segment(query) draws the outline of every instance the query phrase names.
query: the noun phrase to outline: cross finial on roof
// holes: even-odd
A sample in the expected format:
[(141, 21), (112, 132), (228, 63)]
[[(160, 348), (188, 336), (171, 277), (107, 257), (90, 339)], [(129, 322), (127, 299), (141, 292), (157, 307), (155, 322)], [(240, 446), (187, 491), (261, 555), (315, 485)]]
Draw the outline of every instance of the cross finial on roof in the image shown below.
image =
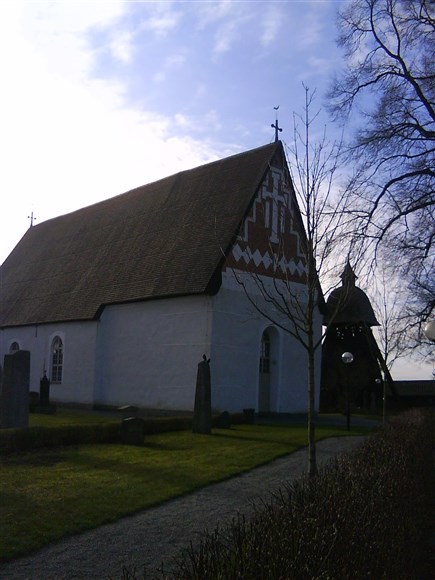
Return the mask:
[(278, 106), (274, 107), (274, 109), (276, 112), (275, 124), (271, 124), (271, 127), (275, 129), (275, 142), (279, 141), (278, 140), (278, 132), (282, 132), (282, 128), (279, 127), (278, 122), (278, 114), (277, 112), (279, 108), (279, 104)]
[(29, 216), (27, 216), (30, 221), (30, 227), (34, 226), (33, 225), (33, 222), (38, 218), (34, 217), (33, 210)]

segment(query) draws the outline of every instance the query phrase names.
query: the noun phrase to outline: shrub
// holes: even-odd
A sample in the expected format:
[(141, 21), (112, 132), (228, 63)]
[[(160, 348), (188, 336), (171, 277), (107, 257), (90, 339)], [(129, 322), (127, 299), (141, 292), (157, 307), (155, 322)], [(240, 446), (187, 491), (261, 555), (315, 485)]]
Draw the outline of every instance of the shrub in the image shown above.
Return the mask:
[[(7, 454), (17, 452), (21, 452), (43, 447), (53, 447), (69, 445), (106, 443), (121, 442), (121, 423), (113, 422), (98, 424), (80, 425), (67, 425), (51, 427), (34, 427), (14, 429), (0, 429), (0, 454)], [(168, 432), (192, 429), (192, 418), (171, 416), (169, 417), (148, 417), (144, 419), (144, 435), (150, 435)], [(243, 423), (243, 415), (231, 415), (231, 423)]]
[(167, 432), (185, 430), (190, 430), (192, 427), (192, 419), (188, 417), (175, 417), (165, 417), (145, 418), (144, 423), (144, 434), (149, 435)]
[(74, 445), (90, 443), (112, 443), (120, 440), (120, 424), (116, 423), (102, 423), (100, 424), (78, 425), (69, 425), (53, 427), (31, 427), (24, 429), (6, 429), (0, 430), (0, 454), (6, 454), (27, 451), (38, 448), (45, 447), (55, 447), (67, 445)]
[(248, 522), (241, 516), (226, 528), (219, 528), (204, 537), (199, 547), (192, 547), (180, 556), (171, 577), (182, 579), (279, 579), (325, 579), (393, 578), (397, 579), (423, 577), (425, 573), (428, 523), (426, 512), (431, 493), (430, 482), (432, 463), (432, 421), (430, 415), (419, 412), (409, 412), (395, 419), (393, 423), (372, 437), (358, 450), (351, 455), (342, 456), (320, 471), (316, 477), (305, 476), (284, 488), (269, 502), (257, 508), (254, 517)]

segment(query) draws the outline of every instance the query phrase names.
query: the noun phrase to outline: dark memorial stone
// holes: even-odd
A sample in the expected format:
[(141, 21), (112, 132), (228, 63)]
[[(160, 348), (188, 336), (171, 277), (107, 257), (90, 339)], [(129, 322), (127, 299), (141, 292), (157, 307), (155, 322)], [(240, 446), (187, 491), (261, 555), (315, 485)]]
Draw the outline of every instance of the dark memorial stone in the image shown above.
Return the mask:
[(28, 428), (29, 402), (30, 355), (30, 351), (20, 350), (10, 354), (5, 355), (1, 382), (0, 395), (0, 424), (1, 428)]
[(144, 444), (144, 420), (138, 417), (130, 417), (123, 420), (121, 426), (121, 440), (123, 444), (132, 445), (136, 445), (140, 446)]
[(35, 413), (37, 410), (39, 403), (39, 393), (35, 391), (30, 391), (29, 394), (29, 409), (30, 413)]
[(255, 409), (253, 408), (247, 408), (243, 409), (244, 422), (247, 424), (254, 424), (255, 422)]
[(57, 409), (56, 405), (50, 404), (50, 382), (44, 371), (44, 375), (40, 382), (39, 402), (35, 410), (39, 413), (50, 414), (54, 414)]
[(215, 417), (214, 421), (214, 425), (216, 428), (220, 428), (227, 429), (231, 428), (231, 419), (230, 414), (226, 411), (224, 411), (216, 417)]
[(49, 407), (50, 405), (50, 382), (45, 373), (44, 372), (44, 376), (40, 381), (40, 391), (39, 404), (43, 407)]
[(210, 361), (204, 354), (203, 361), (198, 364), (196, 387), (194, 412), (192, 429), (193, 433), (207, 434), (211, 433), (212, 418), (211, 407), (211, 394)]

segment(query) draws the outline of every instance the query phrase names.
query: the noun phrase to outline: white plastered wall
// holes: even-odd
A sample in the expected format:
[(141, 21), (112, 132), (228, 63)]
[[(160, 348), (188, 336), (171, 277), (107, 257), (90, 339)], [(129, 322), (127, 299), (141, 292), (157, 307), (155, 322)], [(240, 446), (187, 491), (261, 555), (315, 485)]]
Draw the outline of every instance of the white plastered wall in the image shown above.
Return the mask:
[(211, 315), (211, 298), (207, 296), (190, 296), (178, 298), (157, 300), (105, 307), (99, 323), (95, 376), (94, 401), (99, 404), (112, 405), (134, 404), (144, 408), (182, 410), (193, 410), (195, 394), (197, 367), (204, 354), (210, 357)]
[(31, 354), (30, 390), (39, 391), (39, 383), (45, 368), (50, 375), (50, 346), (54, 336), (61, 336), (64, 346), (63, 379), (61, 384), (51, 384), (51, 401), (112, 405), (134, 404), (145, 408), (183, 410), (193, 410), (195, 393), (197, 366), (204, 354), (211, 358), (212, 406), (215, 411), (241, 412), (245, 407), (258, 410), (259, 390), (259, 361), (262, 335), (265, 329), (273, 327), (271, 411), (285, 413), (306, 411), (306, 383), (307, 373), (306, 354), (300, 344), (257, 312), (249, 302), (243, 290), (226, 272), (223, 277), (222, 287), (216, 296), (196, 296), (105, 307), (99, 322), (72, 322), (1, 330), (1, 361), (14, 341)]
[(94, 367), (94, 357), (96, 342), (97, 322), (90, 321), (88, 322), (74, 322), (38, 325), (3, 329), (1, 333), (0, 346), (1, 359), (3, 363), (4, 355), (9, 353), (11, 343), (15, 341), (19, 344), (20, 349), (30, 351), (30, 391), (39, 391), (39, 383), (45, 370), (50, 380), (50, 351), (53, 338), (58, 335), (62, 340), (64, 349), (63, 379), (61, 384), (52, 383), (50, 389), (50, 400), (61, 402), (75, 402), (88, 405), (92, 405), (93, 399)]
[[(265, 329), (272, 329), (271, 362), (271, 412), (282, 413), (298, 413), (307, 411), (307, 354), (302, 345), (290, 335), (258, 312), (248, 299), (242, 287), (236, 281), (231, 271), (224, 272), (222, 288), (213, 299), (213, 319), (211, 365), (212, 387), (212, 404), (216, 410), (239, 411), (245, 408), (253, 408), (258, 411), (259, 403), (259, 365), (262, 335)], [(317, 408), (320, 379), (320, 348), (316, 356), (316, 406)], [(318, 335), (321, 329), (320, 317), (315, 329)], [(283, 319), (283, 326), (288, 325), (288, 320)], [(276, 312), (272, 317), (277, 321)]]

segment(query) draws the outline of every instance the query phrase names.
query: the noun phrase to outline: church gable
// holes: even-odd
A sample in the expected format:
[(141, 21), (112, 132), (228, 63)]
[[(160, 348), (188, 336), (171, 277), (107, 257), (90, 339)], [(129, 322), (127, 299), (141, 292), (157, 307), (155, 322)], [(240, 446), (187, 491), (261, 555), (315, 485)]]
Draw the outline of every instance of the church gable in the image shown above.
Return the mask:
[(255, 275), (272, 277), (298, 283), (305, 283), (306, 269), (306, 260), (303, 248), (305, 236), (299, 211), (287, 169), (283, 163), (279, 165), (275, 162), (269, 169), (259, 189), (250, 209), (243, 222), (236, 240), (226, 260), (224, 269), (237, 270), (251, 273)]

